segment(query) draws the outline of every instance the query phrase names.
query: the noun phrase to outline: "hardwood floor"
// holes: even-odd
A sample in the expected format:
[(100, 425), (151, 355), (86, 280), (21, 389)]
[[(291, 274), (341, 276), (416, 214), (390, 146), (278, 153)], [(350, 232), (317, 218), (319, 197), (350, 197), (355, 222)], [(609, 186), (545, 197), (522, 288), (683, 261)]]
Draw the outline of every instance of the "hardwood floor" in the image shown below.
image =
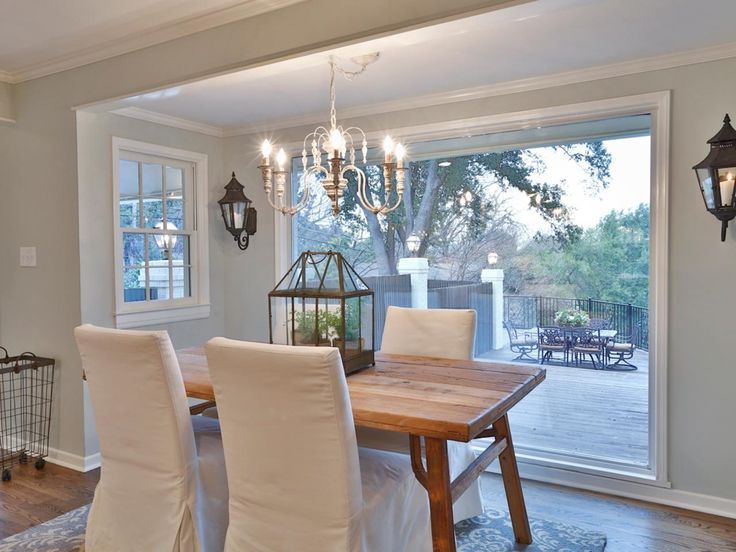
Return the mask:
[[(607, 552), (721, 552), (736, 551), (736, 520), (703, 514), (530, 481), (524, 481), (523, 486), (529, 516), (562, 522), (605, 532), (608, 538)], [(46, 469), (38, 472), (31, 466), (14, 467), (12, 481), (0, 484), (0, 539), (90, 502), (99, 476), (99, 469), (83, 474), (47, 463)], [(484, 497), (487, 506), (507, 511), (501, 477), (485, 473), (483, 477)]]
[[(608, 543), (605, 552), (721, 552), (736, 551), (736, 520), (590, 492), (574, 490), (564, 487), (524, 480), (523, 487), (529, 517), (572, 524), (586, 529), (602, 531), (607, 535)], [(507, 511), (501, 477), (486, 473), (483, 477), (483, 494), (486, 505), (496, 509)]]
[(36, 470), (32, 464), (16, 466), (12, 470), (12, 480), (8, 482), (0, 482), (0, 538), (20, 532), (30, 527), (49, 520), (62, 514), (92, 501), (95, 486), (99, 478), (99, 469), (84, 474), (48, 463), (43, 470)]

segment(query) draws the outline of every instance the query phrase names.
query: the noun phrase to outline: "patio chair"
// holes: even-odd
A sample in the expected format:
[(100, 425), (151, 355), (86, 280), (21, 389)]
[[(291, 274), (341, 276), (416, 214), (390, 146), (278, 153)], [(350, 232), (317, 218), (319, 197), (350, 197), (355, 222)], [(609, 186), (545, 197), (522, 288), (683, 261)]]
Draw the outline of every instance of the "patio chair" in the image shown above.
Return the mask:
[(538, 347), (540, 354), (540, 364), (544, 364), (545, 360), (548, 362), (553, 359), (553, 354), (557, 352), (562, 353), (563, 357), (562, 361), (567, 365), (568, 355), (567, 341), (564, 332), (558, 328), (539, 328)]
[[(633, 326), (631, 335), (627, 336), (617, 336), (606, 344), (606, 355), (608, 362), (608, 368), (622, 370), (626, 370), (633, 371), (638, 369), (637, 366), (629, 362), (633, 357), (641, 328), (639, 324)], [(619, 358), (612, 364), (609, 362), (614, 354)]]
[(589, 321), (588, 327), (592, 330), (605, 330), (610, 328), (611, 324), (611, 318), (590, 318), (590, 323)]
[(590, 358), (594, 369), (605, 368), (606, 346), (606, 340), (601, 338), (600, 333), (600, 329), (583, 329), (574, 333), (572, 340), (571, 350), (576, 366), (579, 366), (582, 360), (587, 356)]
[(536, 360), (528, 354), (538, 349), (538, 342), (537, 337), (530, 332), (525, 332), (521, 335), (511, 321), (507, 320), (502, 323), (507, 332), (509, 338), (510, 350), (518, 355), (511, 361), (522, 360)]

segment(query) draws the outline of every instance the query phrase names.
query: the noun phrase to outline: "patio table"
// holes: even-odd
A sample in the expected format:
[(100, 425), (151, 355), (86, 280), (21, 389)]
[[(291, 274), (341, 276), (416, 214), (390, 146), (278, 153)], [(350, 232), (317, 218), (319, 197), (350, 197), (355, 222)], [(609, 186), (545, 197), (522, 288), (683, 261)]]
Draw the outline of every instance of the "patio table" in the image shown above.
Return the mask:
[[(565, 336), (566, 346), (569, 351), (572, 341), (576, 334), (580, 334), (585, 331), (595, 331), (599, 332), (599, 336), (607, 342), (615, 338), (618, 333), (618, 331), (614, 329), (602, 329), (598, 330), (585, 326), (580, 327), (574, 326), (545, 326), (545, 328), (554, 328), (561, 331)], [(569, 361), (566, 354), (565, 366), (570, 366)], [(538, 336), (540, 328), (539, 327), (535, 329)], [(604, 368), (605, 366), (605, 360), (604, 362)]]

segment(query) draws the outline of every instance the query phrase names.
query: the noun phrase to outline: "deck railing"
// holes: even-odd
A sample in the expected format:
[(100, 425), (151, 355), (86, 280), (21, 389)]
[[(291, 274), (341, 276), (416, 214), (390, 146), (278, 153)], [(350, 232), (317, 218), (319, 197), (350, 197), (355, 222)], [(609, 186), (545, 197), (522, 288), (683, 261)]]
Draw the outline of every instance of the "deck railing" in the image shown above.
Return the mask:
[(562, 298), (538, 296), (520, 296), (506, 295), (504, 299), (504, 319), (509, 321), (517, 327), (526, 328), (555, 325), (554, 318), (558, 311), (568, 308), (577, 308), (588, 312), (591, 317), (611, 320), (611, 328), (616, 330), (620, 336), (630, 336), (637, 325), (640, 329), (635, 343), (637, 347), (645, 350), (649, 349), (648, 334), (648, 308), (639, 306), (596, 300), (597, 299)]

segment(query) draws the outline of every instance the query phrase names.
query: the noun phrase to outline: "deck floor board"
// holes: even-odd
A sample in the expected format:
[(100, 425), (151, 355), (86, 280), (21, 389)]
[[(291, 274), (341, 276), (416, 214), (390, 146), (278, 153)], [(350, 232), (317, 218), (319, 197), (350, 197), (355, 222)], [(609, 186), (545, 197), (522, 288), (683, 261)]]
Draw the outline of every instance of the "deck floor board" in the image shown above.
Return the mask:
[[(516, 447), (572, 453), (577, 456), (599, 458), (611, 458), (638, 465), (647, 465), (649, 436), (648, 425), (648, 355), (646, 351), (637, 350), (632, 363), (638, 366), (637, 371), (595, 370), (589, 362), (581, 366), (566, 366), (561, 363), (546, 364), (547, 376), (545, 381), (510, 411), (510, 421)], [(479, 359), (510, 363), (516, 354), (507, 349), (485, 353)], [(537, 362), (514, 362), (533, 366)]]

